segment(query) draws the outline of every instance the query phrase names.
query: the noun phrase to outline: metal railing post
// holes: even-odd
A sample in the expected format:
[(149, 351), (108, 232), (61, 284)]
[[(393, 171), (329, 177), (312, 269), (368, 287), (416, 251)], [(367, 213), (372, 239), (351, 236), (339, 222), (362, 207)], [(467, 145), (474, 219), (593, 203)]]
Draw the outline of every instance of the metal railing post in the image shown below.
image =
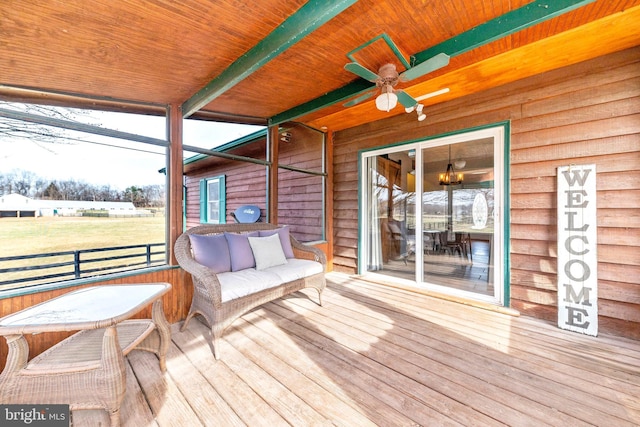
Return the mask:
[(80, 278), (80, 251), (76, 250), (75, 252), (74, 250), (74, 270), (75, 276), (76, 278)]

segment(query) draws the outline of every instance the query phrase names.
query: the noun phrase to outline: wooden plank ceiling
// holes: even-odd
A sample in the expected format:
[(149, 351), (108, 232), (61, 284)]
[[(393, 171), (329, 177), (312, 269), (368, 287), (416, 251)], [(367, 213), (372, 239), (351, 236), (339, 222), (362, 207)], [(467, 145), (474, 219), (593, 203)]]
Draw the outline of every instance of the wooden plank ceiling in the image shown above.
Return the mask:
[[(91, 103), (118, 106), (124, 101), (180, 106), (187, 112), (237, 122), (277, 123), (293, 120), (318, 128), (339, 130), (398, 114), (406, 114), (401, 105), (388, 112), (377, 111), (373, 97), (351, 108), (342, 105), (374, 85), (343, 69), (351, 54), (357, 62), (375, 72), (385, 63), (394, 62), (400, 72), (406, 68), (383, 36), (385, 34), (408, 63), (442, 51), (452, 56), (448, 66), (397, 86), (414, 97), (447, 87), (448, 93), (422, 101), (427, 106), (639, 44), (640, 0), (535, 0), (457, 0), (445, 1), (407, 0), (338, 0), (334, 1), (272, 0), (251, 1), (231, 0), (122, 0), (41, 0), (34, 2), (4, 0), (0, 6), (0, 99), (42, 98), (69, 102), (69, 97), (16, 90), (22, 88), (93, 97)], [(466, 51), (458, 49), (461, 42), (469, 47)], [(517, 20), (525, 22), (520, 30)]]

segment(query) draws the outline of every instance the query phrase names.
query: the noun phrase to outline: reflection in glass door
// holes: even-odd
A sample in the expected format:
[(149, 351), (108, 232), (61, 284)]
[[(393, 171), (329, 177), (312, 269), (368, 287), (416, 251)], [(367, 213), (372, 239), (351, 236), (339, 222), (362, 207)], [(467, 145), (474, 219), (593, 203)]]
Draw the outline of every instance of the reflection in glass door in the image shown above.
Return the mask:
[(415, 175), (414, 163), (412, 159), (415, 149), (412, 153), (405, 151), (369, 157), (366, 163), (368, 187), (367, 196), (368, 202), (365, 221), (369, 224), (367, 238), (367, 271), (391, 272), (398, 277), (403, 277), (413, 280), (415, 276)]
[(499, 211), (503, 205), (503, 173), (504, 127), (500, 126), (401, 146), (382, 149), (363, 155), (361, 212), (362, 234), (359, 270), (364, 274), (384, 275), (386, 280), (411, 282), (416, 286), (473, 299), (503, 304), (505, 292), (502, 256), (502, 236)]
[[(440, 146), (424, 148), (422, 152), (423, 165), (422, 214), (424, 251), (423, 283), (480, 294), (492, 297), (495, 293), (491, 260), (491, 255), (494, 244), (494, 180), (493, 137)], [(444, 176), (448, 168), (451, 178)]]

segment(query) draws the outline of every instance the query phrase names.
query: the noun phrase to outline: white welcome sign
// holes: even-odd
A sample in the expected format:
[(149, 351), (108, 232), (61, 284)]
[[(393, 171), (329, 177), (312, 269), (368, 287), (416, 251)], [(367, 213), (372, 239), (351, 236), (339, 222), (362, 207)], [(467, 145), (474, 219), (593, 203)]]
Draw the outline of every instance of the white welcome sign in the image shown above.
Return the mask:
[(586, 334), (596, 336), (598, 331), (597, 288), (597, 235), (596, 212), (596, 165), (590, 165), (558, 167), (557, 211), (558, 215), (558, 327)]

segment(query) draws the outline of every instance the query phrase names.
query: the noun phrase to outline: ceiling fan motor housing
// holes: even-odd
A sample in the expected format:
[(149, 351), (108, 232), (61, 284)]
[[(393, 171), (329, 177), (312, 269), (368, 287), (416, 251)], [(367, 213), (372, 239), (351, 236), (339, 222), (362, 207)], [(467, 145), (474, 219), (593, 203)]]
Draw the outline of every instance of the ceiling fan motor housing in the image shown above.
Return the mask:
[(375, 84), (379, 87), (382, 87), (387, 85), (394, 86), (398, 83), (399, 75), (394, 64), (388, 63), (383, 65), (379, 68), (378, 75), (378, 79)]

